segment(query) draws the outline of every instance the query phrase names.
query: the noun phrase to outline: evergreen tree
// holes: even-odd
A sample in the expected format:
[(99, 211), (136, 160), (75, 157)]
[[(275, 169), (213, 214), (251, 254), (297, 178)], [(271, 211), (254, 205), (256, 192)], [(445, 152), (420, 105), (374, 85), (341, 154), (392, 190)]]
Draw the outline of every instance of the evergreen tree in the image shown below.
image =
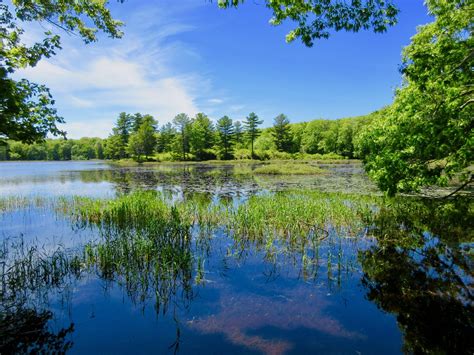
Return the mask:
[(231, 159), (232, 157), (233, 137), (234, 129), (232, 121), (228, 116), (224, 116), (218, 120), (217, 125), (217, 129), (219, 141), (219, 148), (221, 152), (221, 155), (224, 160)]
[(136, 114), (130, 116), (131, 124), (131, 131), (133, 132), (137, 132), (143, 121), (144, 116), (141, 115), (143, 114), (138, 113), (134, 113)]
[(172, 124), (171, 123), (167, 123), (161, 127), (160, 131), (158, 136), (157, 147), (158, 152), (162, 153), (163, 152), (170, 152), (172, 149), (172, 144), (175, 139), (176, 135), (176, 131)]
[(122, 159), (128, 157), (127, 151), (127, 147), (130, 134), (132, 127), (132, 117), (124, 112), (119, 114), (119, 116), (116, 125), (113, 129), (113, 133), (109, 137), (107, 141), (106, 151), (106, 155), (111, 159)]
[(180, 113), (172, 120), (178, 132), (178, 139), (176, 147), (177, 151), (181, 154), (183, 160), (187, 160), (187, 155), (189, 152), (189, 141), (191, 122), (190, 118), (184, 113)]
[(210, 155), (208, 151), (214, 145), (214, 141), (215, 131), (214, 126), (211, 120), (203, 113), (198, 113), (194, 119), (192, 123), (190, 135), (190, 148), (191, 152), (195, 155), (196, 159), (202, 160), (210, 158)]
[(274, 118), (274, 124), (272, 129), (272, 133), (277, 150), (281, 152), (291, 152), (292, 148), (293, 137), (289, 120), (283, 113)]
[(107, 138), (106, 143), (105, 150), (104, 148), (105, 156), (109, 159), (116, 160), (125, 158), (127, 154), (126, 149), (126, 145), (124, 145), (122, 140), (120, 136), (117, 134), (112, 134)]
[(242, 125), (240, 121), (236, 121), (234, 124), (234, 139), (235, 143), (239, 145), (243, 144), (244, 137), (243, 134), (243, 129)]
[(120, 136), (122, 141), (125, 145), (128, 143), (128, 139), (130, 135), (133, 125), (133, 123), (132, 116), (123, 112), (121, 112), (117, 121), (116, 126), (114, 129), (114, 134), (116, 134)]
[(263, 120), (259, 120), (258, 116), (255, 113), (251, 112), (244, 122), (244, 127), (247, 138), (250, 141), (251, 145), (251, 154), (252, 160), (254, 157), (254, 145), (255, 139), (259, 136), (260, 132), (258, 128), (259, 125), (263, 123)]
[(156, 138), (156, 127), (157, 123), (152, 116), (148, 115), (144, 115), (141, 124), (137, 131), (131, 135), (129, 140), (128, 149), (129, 154), (133, 156), (137, 161), (140, 161), (143, 154), (148, 161), (148, 157), (153, 154), (157, 143)]

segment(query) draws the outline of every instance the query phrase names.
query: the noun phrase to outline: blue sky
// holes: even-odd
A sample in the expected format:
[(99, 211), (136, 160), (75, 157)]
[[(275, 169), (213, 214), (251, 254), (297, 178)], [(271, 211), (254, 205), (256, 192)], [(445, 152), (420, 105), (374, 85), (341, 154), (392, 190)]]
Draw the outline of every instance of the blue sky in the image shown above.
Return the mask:
[[(215, 120), (226, 114), (235, 120), (240, 120), (253, 110), (263, 119), (265, 126), (270, 126), (274, 117), (280, 113), (285, 113), (293, 123), (318, 118), (332, 119), (369, 113), (390, 103), (395, 89), (401, 82), (399, 69), (402, 49), (416, 32), (416, 26), (431, 22), (422, 0), (395, 0), (401, 11), (398, 24), (383, 35), (365, 31), (355, 34), (340, 32), (308, 49), (297, 41), (290, 44), (285, 43), (285, 34), (293, 27), (290, 22), (276, 28), (268, 24), (271, 12), (263, 6), (263, 0), (248, 1), (238, 9), (220, 10), (215, 3), (204, 0), (166, 0), (162, 1), (127, 1), (123, 4), (113, 1), (111, 7), (113, 15), (126, 23), (124, 38), (114, 40), (101, 36), (97, 43), (86, 45), (76, 36), (62, 34), (63, 49), (53, 58), (40, 62), (38, 66), (20, 71), (18, 76), (48, 85), (56, 100), (58, 111), (67, 121), (65, 127), (70, 138), (85, 136), (107, 137), (120, 111), (150, 113), (162, 124), (170, 121), (177, 113), (185, 112), (191, 115), (203, 111)], [(27, 40), (32, 41), (40, 37), (44, 27), (32, 24), (27, 27)]]

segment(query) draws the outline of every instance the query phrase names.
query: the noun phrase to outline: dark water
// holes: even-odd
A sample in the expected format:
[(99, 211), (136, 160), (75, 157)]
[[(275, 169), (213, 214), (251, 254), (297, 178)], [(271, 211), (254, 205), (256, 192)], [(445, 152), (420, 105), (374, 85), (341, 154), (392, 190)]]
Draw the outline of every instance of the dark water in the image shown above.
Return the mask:
[[(329, 354), (454, 353), (472, 353), (473, 347), (473, 209), (470, 200), (432, 201), (405, 199), (381, 207), (366, 226), (357, 231), (356, 238), (344, 238), (328, 226), (328, 237), (311, 246), (288, 245), (283, 242), (271, 248), (256, 241), (246, 242), (223, 230), (209, 232), (193, 228), (188, 248), (191, 258), (187, 263), (162, 268), (173, 272), (156, 273), (122, 264), (124, 272), (107, 273), (105, 268), (77, 269), (63, 267), (61, 262), (82, 254), (88, 241), (100, 242), (103, 237), (97, 228), (79, 226), (47, 206), (26, 208), (0, 214), (0, 236), (3, 241), (1, 260), (3, 266), (1, 296), (1, 353), (36, 350), (45, 352), (66, 351), (73, 353), (165, 353), (206, 354), (251, 353), (286, 354), (317, 353)], [(132, 168), (113, 168), (101, 163), (8, 163), (0, 165), (0, 195), (48, 196), (71, 195), (109, 196), (139, 188), (156, 189), (169, 194), (170, 200), (196, 194), (206, 194), (215, 199), (228, 198), (238, 203), (250, 195), (297, 187), (316, 188), (328, 191), (346, 190), (367, 193), (374, 189), (358, 165), (330, 166), (330, 173), (323, 177), (257, 177), (246, 174), (235, 174), (235, 166), (219, 166), (212, 169), (203, 165)], [(32, 273), (25, 265), (15, 282), (6, 282), (12, 260), (23, 260), (27, 266), (39, 259)], [(47, 265), (55, 265), (47, 278), (40, 270)]]

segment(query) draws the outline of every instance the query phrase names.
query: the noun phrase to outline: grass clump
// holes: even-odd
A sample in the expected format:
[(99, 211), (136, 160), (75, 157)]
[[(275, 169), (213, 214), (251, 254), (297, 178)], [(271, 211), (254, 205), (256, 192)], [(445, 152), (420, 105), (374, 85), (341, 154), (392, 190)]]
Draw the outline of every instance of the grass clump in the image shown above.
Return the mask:
[(312, 232), (318, 231), (324, 234), (327, 233), (328, 227), (339, 229), (345, 228), (347, 231), (362, 228), (362, 218), (375, 202), (373, 198), (369, 197), (351, 195), (340, 193), (330, 193), (315, 191), (291, 191), (268, 195), (254, 196), (235, 210), (230, 212), (229, 225), (237, 234), (257, 238), (261, 238), (270, 235), (276, 235), (287, 239), (305, 237)]
[(63, 212), (79, 222), (100, 227), (113, 227), (121, 229), (141, 229), (161, 226), (163, 227), (170, 221), (172, 210), (170, 205), (166, 203), (162, 195), (154, 191), (137, 191), (129, 195), (122, 195), (115, 199), (96, 199), (85, 197), (77, 197), (61, 199), (58, 207)]
[(287, 163), (281, 164), (276, 164), (272, 163), (274, 164), (270, 164), (258, 167), (252, 171), (256, 174), (277, 175), (315, 175), (324, 173), (324, 170), (314, 166), (306, 164)]

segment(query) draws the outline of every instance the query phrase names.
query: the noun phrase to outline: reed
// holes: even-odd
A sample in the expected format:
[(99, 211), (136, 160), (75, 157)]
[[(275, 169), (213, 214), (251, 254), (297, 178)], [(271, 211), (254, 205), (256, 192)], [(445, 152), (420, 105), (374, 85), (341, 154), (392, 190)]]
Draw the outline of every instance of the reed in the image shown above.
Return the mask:
[(42, 207), (46, 206), (52, 202), (51, 199), (39, 196), (30, 196), (14, 195), (8, 196), (0, 197), (0, 213), (15, 211), (20, 209), (24, 209), (34, 207)]
[(280, 164), (270, 164), (261, 166), (254, 169), (253, 173), (257, 174), (276, 175), (316, 175), (325, 173), (325, 170), (308, 164), (294, 163), (284, 163)]

